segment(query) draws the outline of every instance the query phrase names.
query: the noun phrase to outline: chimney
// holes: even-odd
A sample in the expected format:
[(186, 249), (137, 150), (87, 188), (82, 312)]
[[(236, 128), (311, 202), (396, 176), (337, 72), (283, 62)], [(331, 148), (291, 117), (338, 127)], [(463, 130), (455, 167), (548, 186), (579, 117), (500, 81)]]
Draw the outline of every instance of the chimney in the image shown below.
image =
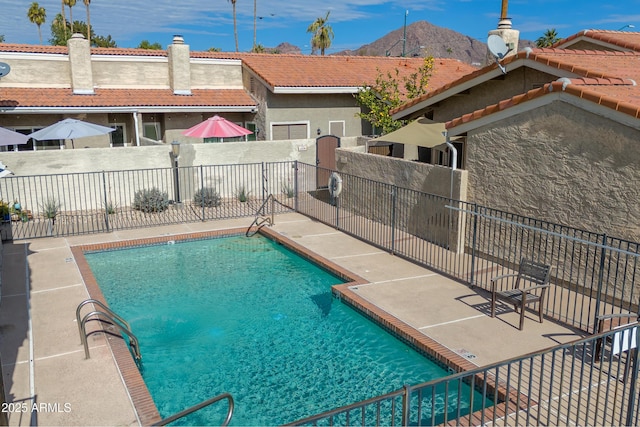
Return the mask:
[[(508, 16), (508, 0), (502, 0), (501, 14), (497, 29), (489, 31), (488, 36), (497, 35), (502, 38), (510, 50), (505, 56), (515, 55), (518, 51), (519, 37), (519, 31), (512, 28), (512, 24), (511, 20)], [(487, 51), (487, 65), (495, 62), (495, 58)]]
[(67, 42), (70, 66), (71, 82), (71, 86), (74, 94), (94, 94), (91, 58), (90, 45), (89, 41), (85, 39), (83, 35), (75, 32)]
[(175, 95), (191, 95), (190, 72), (190, 53), (189, 46), (184, 43), (184, 38), (180, 35), (174, 35), (172, 44), (167, 49), (168, 56), (170, 85)]

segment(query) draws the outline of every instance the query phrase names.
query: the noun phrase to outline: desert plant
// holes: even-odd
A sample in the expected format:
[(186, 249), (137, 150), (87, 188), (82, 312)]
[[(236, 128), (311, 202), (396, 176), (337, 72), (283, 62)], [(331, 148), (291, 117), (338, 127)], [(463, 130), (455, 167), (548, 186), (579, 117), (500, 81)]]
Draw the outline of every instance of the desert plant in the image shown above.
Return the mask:
[(62, 206), (60, 202), (54, 197), (49, 197), (42, 206), (42, 209), (45, 217), (52, 220), (54, 222)]
[(198, 190), (194, 195), (193, 199), (195, 204), (199, 206), (210, 207), (216, 207), (220, 206), (221, 202), (221, 197), (214, 188), (210, 187), (205, 187)]
[(136, 192), (134, 196), (133, 207), (135, 209), (147, 213), (163, 212), (168, 208), (169, 204), (168, 196), (166, 192), (161, 192), (158, 188), (154, 187), (153, 188), (140, 190)]
[(238, 201), (243, 202), (243, 203), (248, 201), (250, 192), (246, 190), (244, 186), (240, 186), (237, 190), (236, 193), (236, 197)]
[(291, 198), (295, 196), (295, 191), (294, 187), (290, 184), (288, 183), (286, 183), (282, 185), (282, 192), (287, 198)]
[(109, 201), (106, 206), (106, 210), (109, 215), (111, 215), (117, 213), (117, 204), (111, 201)]

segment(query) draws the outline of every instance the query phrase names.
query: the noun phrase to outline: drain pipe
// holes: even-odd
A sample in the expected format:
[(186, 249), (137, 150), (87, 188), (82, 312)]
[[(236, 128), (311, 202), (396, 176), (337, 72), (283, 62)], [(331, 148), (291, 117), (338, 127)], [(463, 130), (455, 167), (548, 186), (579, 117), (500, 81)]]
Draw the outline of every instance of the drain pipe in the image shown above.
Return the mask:
[(134, 122), (135, 136), (135, 142), (136, 146), (140, 146), (139, 124), (138, 112), (134, 110), (133, 115)]
[(454, 145), (449, 140), (448, 132), (445, 130), (443, 133), (445, 137), (446, 141), (445, 142), (448, 147), (452, 152), (451, 163), (451, 176), (450, 198), (453, 199), (453, 185), (454, 171), (456, 170), (457, 162), (457, 151)]
[[(449, 203), (453, 204), (453, 193), (454, 171), (456, 170), (457, 162), (457, 151), (454, 145), (450, 142), (447, 129), (443, 133), (445, 137), (445, 142), (452, 154), (451, 159), (450, 188), (450, 201)], [(451, 227), (452, 225), (451, 212), (449, 212), (448, 217), (449, 218), (448, 222), (447, 245), (447, 249), (450, 250), (451, 248), (450, 240), (451, 236)]]

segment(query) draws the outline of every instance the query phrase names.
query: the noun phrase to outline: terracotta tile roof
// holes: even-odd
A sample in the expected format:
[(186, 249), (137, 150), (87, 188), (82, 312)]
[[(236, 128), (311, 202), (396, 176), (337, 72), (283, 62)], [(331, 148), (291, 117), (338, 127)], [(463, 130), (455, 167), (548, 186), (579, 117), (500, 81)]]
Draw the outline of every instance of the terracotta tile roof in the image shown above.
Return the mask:
[(445, 126), (449, 129), (515, 106), (537, 98), (545, 96), (555, 92), (563, 92), (602, 106), (630, 115), (636, 118), (640, 118), (640, 89), (633, 80), (615, 79), (580, 78), (574, 79), (563, 78), (543, 86), (515, 96), (511, 98), (464, 115), (447, 122)]
[(568, 72), (587, 77), (612, 77), (631, 78), (640, 80), (640, 53), (636, 52), (603, 51), (587, 50), (577, 50), (547, 48), (543, 49), (532, 49), (531, 52), (522, 51), (511, 57), (506, 58), (502, 63), (508, 69), (509, 64), (522, 59), (527, 59), (563, 71), (557, 75), (563, 75)]
[[(67, 46), (36, 45), (22, 44), (14, 44), (0, 43), (0, 52), (29, 53), (58, 54), (68, 55), (68, 50)], [(167, 56), (167, 50), (158, 50), (131, 48), (95, 48), (95, 47), (91, 49), (91, 54), (96, 55), (136, 56)]]
[[(399, 76), (405, 76), (415, 72), (424, 62), (423, 58), (372, 57), (350, 56), (318, 56), (255, 54), (253, 55), (243, 55), (242, 59), (246, 66), (272, 88), (281, 87), (357, 87), (374, 82), (379, 72), (385, 73), (399, 71)], [(477, 68), (454, 59), (435, 59), (434, 71), (429, 84), (433, 86), (438, 86), (467, 74)]]
[[(591, 89), (598, 96), (602, 95), (606, 97), (614, 93), (620, 103), (635, 104), (640, 108), (640, 102), (637, 96), (640, 92), (640, 87), (634, 85), (634, 81), (640, 83), (640, 52), (598, 51), (560, 49), (554, 48), (537, 49), (525, 50), (504, 59), (501, 64), (508, 70), (518, 61), (524, 61), (524, 66), (542, 65), (557, 70), (555, 74), (559, 77), (570, 76), (572, 86), (588, 86), (592, 83), (597, 82)], [(497, 65), (493, 64), (482, 69), (469, 74), (438, 88), (395, 109), (391, 114), (396, 114), (422, 103), (446, 91), (495, 71)], [(513, 98), (505, 101), (507, 105), (515, 105)], [(533, 90), (520, 96), (530, 97)], [(496, 112), (495, 106), (488, 110)], [(593, 97), (581, 97), (591, 100)], [(591, 90), (584, 89), (585, 94)], [(623, 85), (624, 89), (620, 89), (619, 85)], [(527, 65), (527, 61), (534, 62)], [(573, 93), (571, 89), (567, 93)]]
[(591, 39), (614, 45), (624, 49), (628, 49), (636, 51), (640, 51), (640, 32), (635, 32), (613, 31), (592, 29), (590, 30), (585, 30), (557, 42), (551, 47), (558, 48), (567, 45), (569, 45), (565, 47), (570, 48), (570, 44), (573, 42), (584, 39)]
[(245, 90), (239, 89), (192, 90), (192, 95), (175, 95), (168, 89), (97, 89), (93, 95), (73, 94), (71, 89), (57, 88), (19, 88), (3, 87), (0, 102), (0, 108), (5, 107), (21, 108), (36, 107), (93, 108), (112, 107), (174, 107), (178, 108), (183, 107), (256, 107), (256, 103)]

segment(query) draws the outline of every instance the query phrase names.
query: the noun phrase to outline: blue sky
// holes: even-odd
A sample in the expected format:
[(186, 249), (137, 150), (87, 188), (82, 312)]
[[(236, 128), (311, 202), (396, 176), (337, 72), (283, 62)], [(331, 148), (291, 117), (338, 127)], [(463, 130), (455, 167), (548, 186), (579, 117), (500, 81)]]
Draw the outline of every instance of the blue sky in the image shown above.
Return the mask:
[[(407, 25), (417, 21), (425, 20), (437, 26), (445, 27), (485, 42), (489, 30), (496, 28), (501, 8), (501, 0), (412, 0), (398, 1), (368, 0), (316, 1), (308, 0), (257, 0), (257, 43), (271, 48), (282, 42), (288, 42), (301, 48), (304, 54), (310, 53), (310, 34), (306, 33), (307, 26), (318, 17), (331, 12), (329, 22), (336, 36), (328, 53), (355, 48), (378, 39), (389, 32), (403, 27), (407, 9)], [(206, 50), (213, 46), (229, 52), (235, 50), (231, 3), (226, 0), (92, 0), (90, 5), (92, 26), (99, 35), (112, 35), (119, 47), (135, 47), (143, 40), (160, 43), (165, 48), (171, 41), (174, 34), (181, 34), (193, 50)], [(606, 1), (596, 0), (509, 0), (509, 12), (514, 28), (520, 30), (522, 39), (536, 40), (546, 29), (555, 28), (562, 38), (586, 29), (594, 28), (616, 30), (628, 24), (627, 31), (640, 31), (640, 0)], [(37, 27), (25, 17), (32, 0), (0, 0), (0, 32), (8, 43), (39, 44)], [(237, 0), (236, 7), (239, 44), (239, 51), (249, 51), (253, 43), (253, 0)], [(47, 13), (47, 20), (41, 28), (45, 45), (50, 35), (50, 23), (61, 8), (61, 0), (39, 0)], [(86, 20), (86, 9), (82, 0), (78, 0), (73, 12), (74, 20)]]

